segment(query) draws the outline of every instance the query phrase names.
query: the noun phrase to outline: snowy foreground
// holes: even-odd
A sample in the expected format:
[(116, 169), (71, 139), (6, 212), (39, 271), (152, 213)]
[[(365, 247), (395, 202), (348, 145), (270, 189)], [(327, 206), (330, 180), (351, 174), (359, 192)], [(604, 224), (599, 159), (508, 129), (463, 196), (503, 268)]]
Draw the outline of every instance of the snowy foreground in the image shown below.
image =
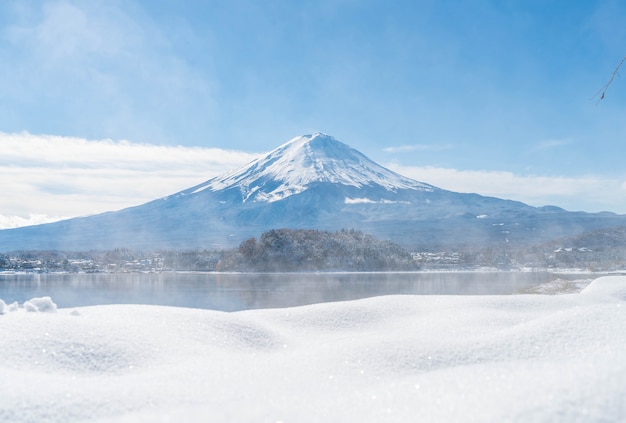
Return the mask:
[(110, 422), (298, 422), (525, 421), (626, 421), (626, 276), (598, 278), (580, 293), (563, 295), (471, 296), (392, 296), (291, 308), (230, 313), (193, 309), (132, 305), (97, 306), (57, 310), (52, 301), (38, 298), (21, 306), (0, 304), (0, 422), (85, 421)]

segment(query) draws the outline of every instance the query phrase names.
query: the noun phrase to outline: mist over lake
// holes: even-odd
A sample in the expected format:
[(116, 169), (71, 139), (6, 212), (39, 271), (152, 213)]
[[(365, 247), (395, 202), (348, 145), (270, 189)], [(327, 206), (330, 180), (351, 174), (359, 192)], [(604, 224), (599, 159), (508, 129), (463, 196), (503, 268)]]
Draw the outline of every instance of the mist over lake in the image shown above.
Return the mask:
[(0, 297), (7, 302), (17, 301), (21, 303), (33, 297), (50, 296), (62, 308), (112, 304), (143, 304), (199, 308), (228, 311), (264, 308), (292, 307), (316, 303), (342, 301), (384, 295), (411, 294), (416, 295), (503, 295), (514, 294), (559, 279), (577, 280), (586, 278), (583, 274), (564, 275), (545, 272), (416, 272), (396, 273), (392, 272), (370, 273), (220, 273), (165, 272), (159, 273), (98, 274), (0, 274)]

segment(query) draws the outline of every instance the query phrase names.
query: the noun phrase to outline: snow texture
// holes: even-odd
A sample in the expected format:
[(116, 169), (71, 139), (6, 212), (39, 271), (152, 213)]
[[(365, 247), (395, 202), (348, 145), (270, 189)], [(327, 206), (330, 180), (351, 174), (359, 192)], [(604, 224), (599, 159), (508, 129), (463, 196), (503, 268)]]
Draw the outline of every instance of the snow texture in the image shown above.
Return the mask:
[(117, 305), (61, 309), (55, 314), (25, 312), (24, 308), (0, 315), (0, 376), (0, 421), (45, 422), (190, 422), (295, 421), (424, 422), (563, 421), (605, 422), (626, 420), (626, 330), (626, 276), (596, 279), (580, 293), (554, 296), (534, 295), (494, 296), (388, 296), (341, 303), (327, 303), (295, 308), (244, 311), (233, 313), (159, 306)]

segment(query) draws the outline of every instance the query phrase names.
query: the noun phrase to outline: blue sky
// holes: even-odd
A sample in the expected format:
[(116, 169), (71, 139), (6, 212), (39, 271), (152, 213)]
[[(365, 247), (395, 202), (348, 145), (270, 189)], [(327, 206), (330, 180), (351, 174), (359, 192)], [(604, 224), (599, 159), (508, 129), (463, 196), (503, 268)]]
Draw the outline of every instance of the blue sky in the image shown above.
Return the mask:
[[(93, 156), (104, 144), (124, 155), (124, 144), (187, 151), (190, 157), (205, 148), (217, 163), (220, 150), (247, 160), (250, 153), (266, 152), (297, 135), (320, 131), (333, 135), (378, 162), (413, 177), (444, 188), (516, 199), (535, 205), (554, 204), (573, 210), (626, 212), (626, 171), (622, 165), (626, 130), (626, 81), (617, 77), (600, 103), (592, 96), (605, 84), (626, 52), (626, 3), (618, 1), (403, 1), (333, 0), (303, 1), (41, 0), (0, 2), (0, 155), (0, 181), (4, 186), (12, 178), (28, 178), (29, 162), (43, 150), (9, 158), (5, 153), (16, 142), (26, 144), (46, 141), (59, 157), (36, 161), (38, 170), (58, 173), (74, 165), (62, 161), (82, 139), (84, 147), (93, 146)], [(159, 182), (168, 179), (150, 167), (152, 155), (144, 152), (144, 165), (156, 183), (145, 183), (142, 196), (117, 190), (119, 200), (99, 205), (94, 194), (88, 200), (91, 208), (79, 206), (81, 190), (71, 191), (78, 172), (67, 180), (63, 191), (33, 180), (27, 189), (3, 193), (15, 200), (0, 207), (0, 215), (27, 217), (32, 214), (65, 216), (120, 208), (176, 191), (214, 176), (222, 167), (195, 168), (179, 185)], [(81, 178), (106, 168), (123, 176), (128, 170), (118, 156), (107, 156), (112, 162), (94, 160)], [(72, 209), (61, 209), (72, 202), (53, 196), (62, 193), (76, 199)], [(32, 196), (40, 198), (38, 204), (27, 204)], [(222, 164), (225, 170), (235, 162), (227, 160)]]

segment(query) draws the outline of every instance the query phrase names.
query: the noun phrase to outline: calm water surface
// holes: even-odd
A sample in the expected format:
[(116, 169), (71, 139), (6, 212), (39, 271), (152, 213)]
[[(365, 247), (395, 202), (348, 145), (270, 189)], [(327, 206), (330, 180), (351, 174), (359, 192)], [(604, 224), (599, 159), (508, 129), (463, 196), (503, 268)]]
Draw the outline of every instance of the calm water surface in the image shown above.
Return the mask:
[(9, 303), (16, 301), (21, 303), (33, 297), (48, 296), (61, 308), (109, 304), (142, 304), (176, 306), (231, 311), (250, 309), (286, 307), (316, 303), (349, 300), (382, 295), (407, 294), (430, 295), (507, 295), (563, 277), (545, 272), (455, 272), (451, 273), (430, 272), (426, 273), (374, 273), (238, 274), (210, 273), (100, 274), (0, 274), (0, 298)]

